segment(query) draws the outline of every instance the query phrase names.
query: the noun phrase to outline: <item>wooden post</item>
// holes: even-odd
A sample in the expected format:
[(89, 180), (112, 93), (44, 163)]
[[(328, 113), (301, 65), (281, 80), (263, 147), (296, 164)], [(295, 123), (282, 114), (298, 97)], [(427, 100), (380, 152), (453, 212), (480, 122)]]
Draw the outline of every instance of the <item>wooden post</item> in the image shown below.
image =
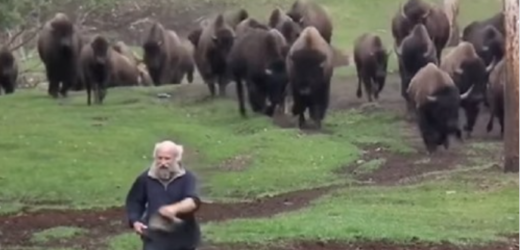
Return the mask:
[(505, 159), (504, 172), (519, 172), (519, 35), (518, 30), (519, 0), (504, 0), (504, 18), (506, 34), (506, 65), (507, 79), (505, 86), (505, 122), (504, 147)]

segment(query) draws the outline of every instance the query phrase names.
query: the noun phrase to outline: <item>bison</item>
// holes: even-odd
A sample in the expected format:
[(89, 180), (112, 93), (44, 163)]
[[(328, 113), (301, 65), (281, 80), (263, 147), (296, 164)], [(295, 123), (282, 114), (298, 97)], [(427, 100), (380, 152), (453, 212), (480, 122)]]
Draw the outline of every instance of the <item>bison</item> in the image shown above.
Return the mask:
[(333, 52), (327, 41), (321, 36), (317, 28), (308, 25), (302, 32), (300, 36), (292, 45), (286, 59), (287, 68), (290, 84), (290, 89), (293, 100), (292, 114), (299, 116), (299, 127), (302, 129), (306, 122), (304, 113), (309, 108), (310, 117), (314, 122), (317, 128), (320, 129), (328, 108), (329, 102), (330, 84), (334, 69), (333, 60)]
[(58, 98), (60, 93), (65, 98), (70, 88), (79, 84), (78, 65), (78, 57), (82, 47), (82, 42), (80, 33), (66, 14), (62, 13), (56, 13), (53, 18), (47, 21), (38, 35), (37, 42), (37, 48), (39, 56), (45, 66), (47, 79), (49, 83), (48, 92), (53, 98)]
[(195, 49), (197, 48), (199, 41), (203, 28), (204, 27), (198, 27), (195, 29), (191, 30), (188, 34), (187, 38), (193, 45)]
[(331, 43), (333, 30), (333, 25), (329, 14), (324, 7), (317, 3), (307, 0), (296, 0), (286, 14), (295, 22), (299, 24), (303, 28), (311, 26), (315, 27), (323, 38), (329, 44)]
[(109, 41), (105, 37), (100, 35), (95, 35), (89, 44), (83, 46), (80, 56), (81, 75), (86, 85), (87, 93), (87, 104), (91, 106), (91, 92), (94, 91), (94, 101), (99, 104), (103, 103), (106, 93), (107, 88), (118, 86), (138, 86), (140, 74), (135, 64), (129, 59), (112, 48)]
[(219, 84), (219, 96), (226, 96), (226, 87), (229, 82), (229, 76), (227, 66), (227, 58), (235, 39), (235, 31), (232, 25), (228, 24), (225, 20), (223, 14), (220, 14), (209, 23), (209, 24), (204, 27), (200, 36), (195, 54), (195, 61), (199, 72), (204, 81), (208, 86), (211, 96), (215, 97), (215, 84)]
[[(288, 78), (285, 66), (285, 58), (289, 48), (282, 34), (275, 29), (268, 30), (260, 29), (254, 29), (245, 33), (236, 40), (229, 54), (228, 61), (229, 69), (236, 84), (237, 93), (239, 105), (239, 111), (242, 116), (246, 116), (246, 112), (244, 103), (243, 82), (245, 81), (248, 94), (249, 103), (252, 110), (257, 113), (263, 113), (269, 116), (273, 115), (276, 108), (282, 106), (286, 88), (288, 82)], [(270, 104), (266, 106), (267, 99)]]
[(460, 37), (459, 36), (459, 31), (460, 29), (457, 20), (457, 18), (459, 14), (459, 0), (444, 0), (443, 3), (443, 8), (446, 15), (448, 19), (450, 26), (450, 36), (448, 40), (448, 42), (446, 46), (456, 46), (459, 42)]
[(358, 88), (356, 94), (358, 98), (362, 98), (362, 90), (361, 85), (363, 81), (367, 95), (368, 101), (372, 103), (372, 96), (377, 100), (379, 95), (385, 84), (387, 69), (387, 63), (390, 52), (387, 51), (380, 37), (371, 33), (364, 33), (354, 41), (354, 59), (356, 67), (358, 79)]
[(463, 40), (467, 40), (468, 38), (474, 34), (474, 32), (487, 26), (490, 25), (497, 29), (501, 34), (505, 36), (504, 19), (504, 13), (501, 11), (490, 17), (484, 20), (478, 21), (474, 21), (470, 23), (463, 29), (462, 36)]
[(194, 57), (195, 53), (195, 47), (188, 38), (180, 38), (181, 43), (178, 50), (180, 55), (180, 63), (179, 67), (176, 81), (181, 82), (185, 75), (188, 83), (192, 83), (194, 78), (195, 68), (195, 61)]
[(412, 107), (410, 105), (410, 101), (406, 91), (408, 88), (409, 82), (420, 69), (429, 63), (438, 64), (435, 47), (428, 35), (426, 28), (423, 24), (417, 24), (412, 30), (405, 39), (404, 38), (399, 47), (394, 49), (397, 56), (398, 56), (399, 70), (401, 77), (401, 93), (407, 104), (408, 112), (412, 111)]
[(269, 17), (268, 26), (277, 29), (282, 34), (288, 43), (288, 44), (292, 44), (299, 36), (302, 30), (302, 28), (299, 24), (295, 22), (286, 14), (279, 8), (274, 9)]
[(502, 59), (496, 66), (491, 73), (489, 79), (489, 84), (487, 90), (487, 95), (488, 101), (490, 108), (490, 117), (486, 129), (489, 134), (493, 129), (494, 117), (498, 118), (499, 123), (501, 127), (500, 131), (502, 137), (504, 133), (504, 114), (505, 110), (504, 103), (504, 99), (505, 85), (507, 80), (505, 59)]
[(500, 32), (498, 28), (493, 25), (489, 24), (483, 25), (478, 25), (471, 28), (466, 27), (462, 40), (471, 43), (474, 47), (477, 53), (484, 61), (486, 65), (490, 64), (494, 61), (500, 61), (504, 57), (505, 53), (505, 39), (504, 34)]
[(146, 66), (151, 77), (155, 85), (162, 85), (168, 83), (179, 84), (182, 79), (179, 79), (179, 70), (181, 62), (181, 54), (179, 51), (182, 46), (181, 44), (181, 40), (175, 32), (166, 29), (163, 25), (158, 22), (154, 22), (150, 29), (147, 37), (142, 46), (144, 52), (143, 61)]
[(139, 59), (137, 55), (122, 41), (118, 41), (112, 46), (115, 51), (121, 54), (131, 61), (131, 63), (135, 65), (135, 66), (139, 72), (140, 77), (139, 78), (139, 85), (144, 86), (151, 86), (153, 85), (153, 81), (150, 75), (149, 74), (145, 64), (143, 64), (141, 59)]
[(1, 47), (0, 50), (0, 94), (2, 94), (2, 90), (6, 94), (12, 94), (15, 92), (18, 75), (18, 63), (12, 52), (9, 48), (5, 47)]
[(424, 143), (429, 154), (435, 152), (438, 146), (443, 145), (447, 150), (449, 147), (449, 135), (455, 135), (459, 140), (463, 140), (459, 124), (459, 115), (458, 108), (461, 100), (464, 100), (470, 94), (471, 89), (461, 95), (450, 76), (433, 63), (429, 63), (420, 69), (411, 81), (407, 91), (415, 111), (418, 118), (418, 126)]
[(440, 66), (441, 69), (448, 73), (461, 93), (473, 88), (472, 94), (465, 100), (461, 102), (461, 107), (464, 109), (466, 118), (466, 125), (463, 127), (469, 137), (473, 130), (476, 120), (478, 116), (480, 103), (484, 100), (486, 88), (490, 73), (494, 66), (494, 62), (487, 67), (484, 62), (477, 54), (472, 44), (466, 42), (462, 42), (447, 54), (444, 58)]
[(437, 61), (441, 60), (442, 51), (445, 47), (450, 36), (450, 24), (445, 12), (437, 6), (434, 6), (421, 0), (409, 0), (403, 5), (402, 5), (392, 20), (392, 32), (396, 45), (399, 46), (401, 42), (414, 28), (417, 24), (423, 24), (426, 28), (428, 34), (436, 48)]

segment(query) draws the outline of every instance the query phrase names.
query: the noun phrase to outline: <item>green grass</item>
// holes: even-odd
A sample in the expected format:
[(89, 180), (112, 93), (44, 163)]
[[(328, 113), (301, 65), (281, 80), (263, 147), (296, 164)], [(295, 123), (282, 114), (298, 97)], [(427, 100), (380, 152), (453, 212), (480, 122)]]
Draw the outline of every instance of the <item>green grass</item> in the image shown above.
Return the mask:
[(242, 242), (257, 243), (280, 240), (285, 241), (293, 239), (354, 240), (361, 238), (372, 240), (389, 239), (400, 242), (405, 242), (414, 238), (432, 242), (449, 241), (460, 244), (471, 242), (481, 243), (492, 240), (500, 240), (504, 235), (518, 232), (518, 202), (511, 202), (518, 199), (518, 187), (515, 183), (516, 175), (502, 176), (494, 181), (505, 183), (500, 189), (480, 190), (475, 182), (463, 182), (456, 178), (440, 180), (418, 185), (388, 189), (374, 188), (352, 188), (340, 191), (316, 202), (313, 207), (301, 211), (284, 214), (267, 219), (243, 219), (219, 223), (210, 223), (205, 225), (206, 238), (213, 242)]
[(34, 234), (31, 240), (32, 241), (36, 243), (43, 243), (56, 239), (64, 239), (71, 238), (77, 235), (84, 233), (85, 231), (84, 229), (72, 227), (56, 227), (54, 228), (50, 228)]
[[(401, 150), (407, 149), (396, 133), (395, 116), (386, 114), (363, 115), (354, 111), (332, 114), (326, 123), (335, 134), (301, 135), (297, 129), (278, 129), (265, 117), (255, 117), (245, 120), (239, 117), (234, 100), (178, 105), (174, 103), (159, 101), (150, 94), (158, 89), (128, 89), (110, 90), (106, 105), (98, 107), (86, 107), (84, 94), (74, 96), (68, 101), (60, 105), (44, 96), (42, 92), (24, 92), (0, 99), (0, 107), (10, 107), (2, 110), (0, 124), (4, 129), (0, 149), (3, 153), (0, 157), (1, 172), (0, 197), (15, 201), (22, 198), (49, 201), (65, 201), (74, 206), (99, 206), (120, 205), (133, 178), (150, 163), (153, 143), (161, 139), (171, 138), (186, 146), (187, 150), (191, 152), (193, 161), (187, 160), (188, 166), (198, 171), (212, 173), (201, 178), (210, 189), (208, 195), (216, 197), (246, 197), (312, 187), (349, 180), (335, 175), (332, 171), (355, 161), (361, 152), (355, 143), (382, 143)], [(222, 161), (242, 154), (249, 154), (254, 157), (244, 171), (213, 171)], [(28, 184), (37, 188), (25, 189)]]

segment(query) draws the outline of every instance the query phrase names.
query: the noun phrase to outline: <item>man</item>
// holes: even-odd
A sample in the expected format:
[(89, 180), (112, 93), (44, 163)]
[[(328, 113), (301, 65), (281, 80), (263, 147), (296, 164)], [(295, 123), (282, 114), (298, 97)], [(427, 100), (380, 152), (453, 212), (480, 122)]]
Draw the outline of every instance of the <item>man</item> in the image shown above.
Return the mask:
[[(156, 144), (153, 154), (154, 160), (150, 168), (138, 176), (131, 187), (126, 200), (126, 210), (130, 226), (143, 239), (143, 250), (193, 250), (198, 246), (200, 239), (200, 228), (194, 214), (200, 205), (200, 200), (196, 190), (196, 179), (193, 173), (181, 166), (183, 147), (171, 141), (164, 141)], [(154, 218), (154, 216), (170, 222), (174, 226), (172, 231), (155, 230), (151, 227), (155, 223), (150, 223), (150, 218)]]

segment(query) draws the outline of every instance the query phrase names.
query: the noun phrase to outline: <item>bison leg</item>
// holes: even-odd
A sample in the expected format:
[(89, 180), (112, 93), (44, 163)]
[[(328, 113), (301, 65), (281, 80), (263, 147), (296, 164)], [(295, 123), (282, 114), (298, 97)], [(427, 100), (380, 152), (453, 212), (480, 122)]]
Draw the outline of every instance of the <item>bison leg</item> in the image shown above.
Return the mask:
[(226, 92), (227, 82), (228, 84), (227, 78), (223, 76), (219, 76), (218, 80), (219, 90), (219, 96), (224, 97), (226, 96)]
[(251, 82), (248, 82), (248, 96), (250, 105), (252, 110), (256, 113), (260, 113), (265, 111), (265, 96), (261, 93), (259, 89), (257, 89), (255, 83)]
[(358, 81), (358, 87), (356, 93), (357, 98), (361, 98), (363, 94), (362, 91), (362, 78), (361, 74), (360, 69), (357, 69)]
[(246, 117), (246, 113), (244, 101), (244, 95), (243, 84), (242, 80), (238, 77), (235, 77), (236, 89), (238, 99), (239, 107), (239, 111), (242, 117)]
[(491, 109), (490, 112), (490, 114), (488, 122), (486, 128), (486, 130), (488, 133), (492, 131), (493, 129), (495, 113), (493, 109)]
[(373, 86), (372, 80), (368, 77), (364, 77), (363, 80), (365, 90), (367, 97), (368, 102), (372, 102), (373, 100), (373, 90), (372, 86)]
[(14, 86), (14, 82), (0, 82), (0, 92), (3, 88), (3, 90), (6, 95), (14, 93), (15, 88)]
[(466, 118), (466, 124), (463, 129), (467, 132), (467, 137), (470, 138), (479, 113), (479, 108), (478, 103), (472, 102), (464, 102), (462, 106), (465, 112)]
[(48, 67), (47, 67), (46, 71), (48, 82), (48, 94), (55, 99), (58, 98), (59, 87), (59, 83), (60, 83), (56, 77), (55, 76), (54, 72)]
[(424, 111), (420, 111), (418, 115), (418, 122), (419, 128), (423, 142), (424, 143), (429, 154), (431, 154), (435, 152), (437, 148), (438, 138), (438, 133), (433, 126), (431, 126)]

